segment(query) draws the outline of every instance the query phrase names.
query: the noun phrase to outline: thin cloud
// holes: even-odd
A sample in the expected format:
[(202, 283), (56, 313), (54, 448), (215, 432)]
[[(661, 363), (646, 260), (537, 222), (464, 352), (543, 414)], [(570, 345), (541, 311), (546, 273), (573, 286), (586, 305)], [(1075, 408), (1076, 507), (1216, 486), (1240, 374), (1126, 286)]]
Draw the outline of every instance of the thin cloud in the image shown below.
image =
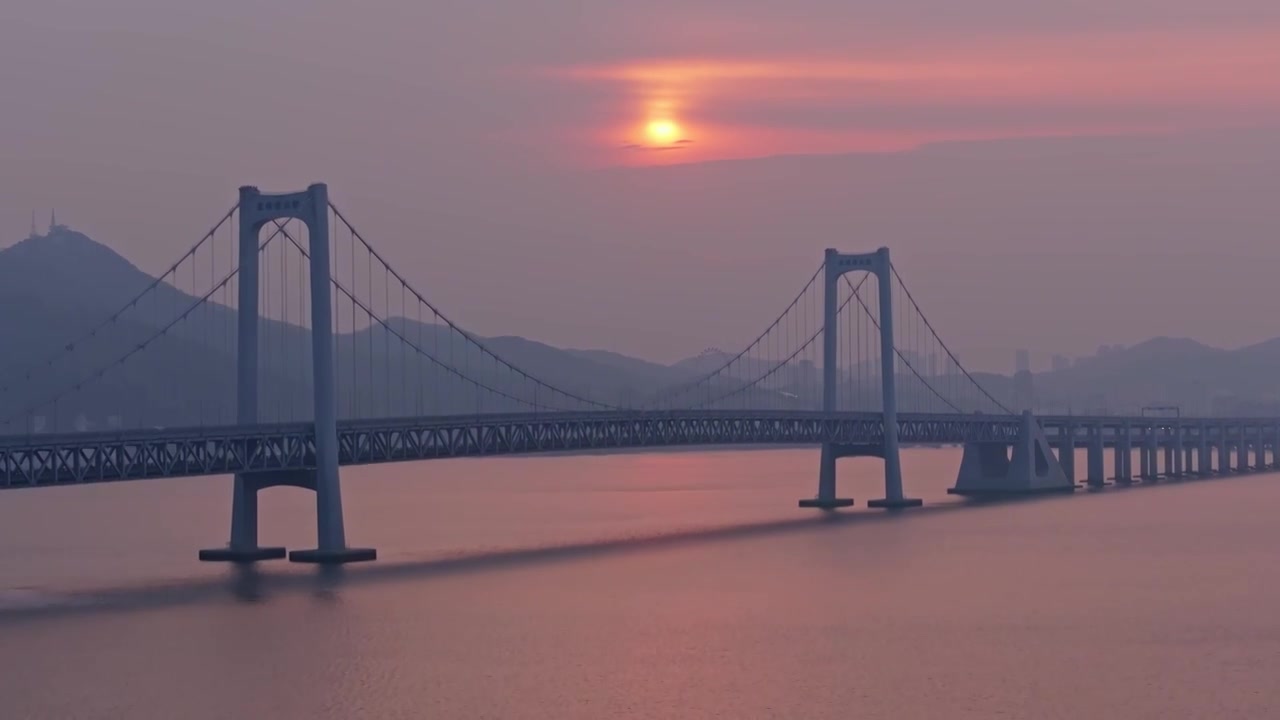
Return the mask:
[(662, 152), (688, 149), (694, 142), (689, 139), (682, 139), (667, 145), (646, 145), (638, 143), (630, 143), (622, 145), (622, 149), (630, 151), (649, 152)]

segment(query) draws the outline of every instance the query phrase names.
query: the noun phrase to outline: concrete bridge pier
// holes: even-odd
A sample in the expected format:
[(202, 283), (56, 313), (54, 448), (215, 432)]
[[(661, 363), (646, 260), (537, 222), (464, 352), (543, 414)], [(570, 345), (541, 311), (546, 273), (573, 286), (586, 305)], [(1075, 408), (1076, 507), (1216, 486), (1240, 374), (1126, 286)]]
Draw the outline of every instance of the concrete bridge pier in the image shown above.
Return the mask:
[(1220, 439), (1216, 433), (1218, 429), (1214, 428), (1209, 430), (1208, 445), (1210, 456), (1208, 460), (1208, 467), (1211, 473), (1216, 475), (1221, 473), (1221, 444)]
[(1249, 428), (1245, 428), (1245, 439), (1247, 439), (1249, 450), (1249, 454), (1244, 463), (1244, 469), (1251, 471), (1258, 469), (1258, 449), (1259, 451), (1257, 438), (1253, 434), (1248, 432)]
[(1280, 469), (1280, 427), (1271, 429), (1271, 469)]
[(1074, 424), (1069, 424), (1064, 427), (1057, 446), (1057, 457), (1065, 475), (1070, 483), (1075, 484), (1075, 445), (1076, 429)]
[(1183, 433), (1181, 425), (1175, 425), (1172, 431), (1171, 447), (1172, 456), (1171, 471), (1174, 478), (1183, 478), (1185, 469), (1184, 463), (1185, 455), (1183, 443)]
[[(241, 425), (254, 425), (258, 422), (259, 258), (258, 234), (262, 225), (254, 222), (253, 214), (242, 211), (239, 218), (237, 348), (237, 422)], [(259, 547), (258, 542), (258, 492), (263, 489), (259, 477), (243, 473), (234, 476), (230, 539), (226, 547), (201, 550), (198, 555), (200, 560), (245, 563), (286, 557), (286, 550), (282, 547)], [(240, 202), (242, 207), (257, 200), (257, 189), (240, 188)]]
[(1232, 472), (1231, 457), (1231, 443), (1227, 426), (1224, 425), (1219, 427), (1218, 448), (1218, 472), (1222, 475), (1230, 474)]
[(1087, 483), (1089, 487), (1096, 488), (1104, 487), (1107, 483), (1105, 469), (1105, 448), (1103, 434), (1106, 430), (1100, 425), (1094, 425), (1089, 428), (1087, 452)]
[(1147, 450), (1145, 435), (1145, 429), (1144, 431), (1143, 442), (1139, 448), (1140, 473), (1139, 478), (1142, 480), (1148, 480), (1151, 474), (1150, 461), (1150, 456)]
[(1198, 440), (1193, 435), (1191, 428), (1187, 427), (1183, 431), (1184, 474), (1188, 476), (1194, 476), (1198, 475), (1198, 470), (1196, 462), (1196, 458), (1198, 446)]
[(1249, 469), (1249, 439), (1248, 435), (1245, 431), (1244, 425), (1240, 425), (1239, 431), (1240, 433), (1238, 445), (1235, 446), (1240, 449), (1235, 451), (1235, 469), (1236, 473), (1248, 473)]
[(227, 547), (203, 549), (199, 551), (198, 558), (203, 561), (211, 561), (241, 563), (251, 563), (259, 561), (285, 558), (287, 553), (285, 547), (264, 547), (259, 545), (258, 528), (258, 492), (265, 487), (251, 474), (237, 474), (234, 479), (230, 537)]
[(1269, 429), (1265, 427), (1259, 427), (1259, 467), (1263, 470), (1269, 470), (1272, 466), (1272, 462), (1269, 455), (1272, 445), (1272, 438)]
[[(1053, 492), (1073, 492), (1076, 486), (1068, 479), (1041, 428), (1030, 412), (1022, 413), (1019, 435), (1010, 453), (1007, 444), (991, 442), (967, 442), (955, 486), (947, 491), (951, 494), (981, 499), (1014, 497)], [(1094, 445), (1091, 428), (1090, 448)]]
[(1271, 461), (1269, 465), (1270, 469), (1280, 469), (1280, 427), (1276, 427), (1271, 429)]
[(1167, 478), (1171, 479), (1176, 477), (1176, 466), (1177, 454), (1171, 441), (1162, 446), (1163, 464), (1163, 475)]
[(1198, 429), (1197, 444), (1196, 472), (1199, 477), (1206, 477), (1212, 475), (1212, 464), (1211, 460), (1207, 426), (1201, 424)]
[(852, 498), (836, 498), (836, 462), (838, 458), (838, 449), (834, 443), (824, 443), (821, 447), (818, 494), (813, 498), (800, 499), (798, 507), (831, 510), (843, 507), (850, 507), (855, 503)]
[(1250, 470), (1248, 442), (1244, 427), (1242, 426), (1238, 428), (1239, 434), (1237, 444), (1236, 456), (1235, 460), (1236, 464), (1236, 472), (1242, 474), (1246, 473)]
[(1258, 471), (1263, 469), (1262, 464), (1263, 453), (1261, 444), (1262, 438), (1260, 433), (1256, 434), (1251, 433), (1249, 441), (1250, 453), (1250, 462), (1246, 464), (1251, 471)]
[[(1121, 450), (1119, 437), (1118, 434), (1113, 449), (1113, 480), (1117, 483), (1123, 483), (1124, 467), (1124, 458)], [(1117, 433), (1121, 432), (1117, 429)]]
[(1118, 430), (1119, 435), (1116, 441), (1114, 450), (1115, 456), (1115, 483), (1127, 485), (1132, 483), (1132, 444), (1130, 434), (1131, 430), (1127, 423)]
[(1159, 469), (1158, 462), (1159, 448), (1157, 434), (1157, 429), (1153, 426), (1144, 427), (1142, 452), (1146, 461), (1146, 466), (1142, 481), (1147, 482), (1156, 482), (1159, 477)]

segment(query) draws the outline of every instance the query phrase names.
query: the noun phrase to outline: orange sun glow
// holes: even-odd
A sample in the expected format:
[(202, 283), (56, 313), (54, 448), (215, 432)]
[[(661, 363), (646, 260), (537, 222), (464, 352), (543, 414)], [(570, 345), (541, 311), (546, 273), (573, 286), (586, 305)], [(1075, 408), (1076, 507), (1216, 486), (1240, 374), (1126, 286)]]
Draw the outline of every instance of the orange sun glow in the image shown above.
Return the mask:
[(680, 139), (681, 130), (679, 125), (674, 121), (667, 119), (655, 119), (648, 122), (645, 129), (646, 135), (652, 144), (665, 145), (673, 143)]

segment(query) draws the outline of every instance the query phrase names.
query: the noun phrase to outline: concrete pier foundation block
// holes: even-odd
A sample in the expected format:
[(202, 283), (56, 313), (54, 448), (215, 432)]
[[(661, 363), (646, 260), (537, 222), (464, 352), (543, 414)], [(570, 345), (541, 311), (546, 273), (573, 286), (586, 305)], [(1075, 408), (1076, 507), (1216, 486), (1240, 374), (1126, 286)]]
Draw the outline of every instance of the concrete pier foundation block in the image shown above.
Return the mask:
[(1073, 492), (1075, 488), (1052, 451), (1042, 429), (1029, 412), (1022, 414), (1021, 431), (1010, 453), (1007, 445), (999, 443), (966, 443), (955, 487), (948, 490), (950, 494), (978, 498), (1014, 497), (1056, 492)]

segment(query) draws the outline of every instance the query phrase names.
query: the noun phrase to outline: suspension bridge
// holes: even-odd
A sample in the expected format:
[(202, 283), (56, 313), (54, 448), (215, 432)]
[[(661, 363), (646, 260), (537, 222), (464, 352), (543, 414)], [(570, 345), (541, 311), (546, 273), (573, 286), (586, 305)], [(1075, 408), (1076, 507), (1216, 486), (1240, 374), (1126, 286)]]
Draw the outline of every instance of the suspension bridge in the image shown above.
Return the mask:
[(374, 559), (375, 551), (347, 545), (339, 480), (339, 466), (475, 456), (693, 445), (816, 445), (821, 447), (816, 494), (799, 505), (829, 510), (854, 504), (837, 493), (836, 461), (861, 455), (884, 460), (885, 494), (868, 506), (899, 510), (921, 504), (904, 493), (899, 454), (901, 445), (961, 444), (965, 448), (953, 493), (974, 498), (1076, 490), (1076, 448), (1084, 448), (1086, 486), (1278, 469), (1280, 418), (1031, 416), (984, 388), (939, 336), (883, 247), (867, 254), (828, 250), (816, 271), (776, 318), (740, 352), (707, 354), (708, 364), (669, 382), (597, 384), (554, 366), (534, 367), (459, 326), (394, 269), (316, 184), (298, 193), (269, 194), (244, 186), (236, 203), (167, 270), (127, 301), (44, 353), (0, 366), (0, 490), (204, 475), (234, 475), (230, 542), (200, 553), (201, 559), (245, 562), (286, 556), (285, 550), (258, 544), (257, 492), (285, 485), (310, 490), (316, 495), (317, 548), (287, 553), (296, 562), (335, 563)]

